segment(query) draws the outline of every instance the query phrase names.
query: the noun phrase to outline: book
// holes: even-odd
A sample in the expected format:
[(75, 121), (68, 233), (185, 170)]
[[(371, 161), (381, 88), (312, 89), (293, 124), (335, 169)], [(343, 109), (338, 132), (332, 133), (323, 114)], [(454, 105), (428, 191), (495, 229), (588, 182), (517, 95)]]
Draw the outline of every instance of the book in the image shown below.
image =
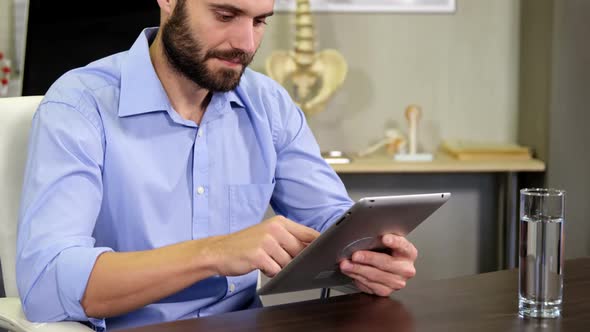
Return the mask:
[(459, 160), (528, 160), (532, 159), (532, 154), (530, 148), (516, 144), (506, 143), (482, 142), (462, 140), (446, 140), (441, 145), (441, 149), (453, 157)]

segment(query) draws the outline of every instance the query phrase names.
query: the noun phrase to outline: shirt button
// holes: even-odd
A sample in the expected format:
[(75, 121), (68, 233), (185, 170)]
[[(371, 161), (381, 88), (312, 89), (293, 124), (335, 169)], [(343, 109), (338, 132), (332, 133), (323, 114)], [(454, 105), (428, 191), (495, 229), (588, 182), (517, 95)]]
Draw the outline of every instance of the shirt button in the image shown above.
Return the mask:
[(203, 129), (202, 129), (198, 131), (197, 135), (198, 137), (202, 137), (203, 135)]
[(232, 283), (229, 285), (229, 289), (230, 293), (233, 293), (235, 290), (235, 285), (236, 284)]
[(205, 192), (205, 188), (203, 186), (199, 186), (197, 189), (197, 193), (200, 195), (201, 195)]

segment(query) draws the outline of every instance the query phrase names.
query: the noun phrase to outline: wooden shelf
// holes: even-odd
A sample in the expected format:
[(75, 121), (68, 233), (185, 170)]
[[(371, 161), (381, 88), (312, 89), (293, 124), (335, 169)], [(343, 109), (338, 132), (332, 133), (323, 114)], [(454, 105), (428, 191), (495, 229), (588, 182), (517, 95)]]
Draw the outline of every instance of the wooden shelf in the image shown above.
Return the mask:
[(545, 162), (536, 159), (526, 160), (490, 160), (462, 161), (453, 158), (444, 153), (440, 153), (430, 162), (399, 162), (385, 156), (379, 156), (354, 159), (350, 164), (332, 164), (333, 169), (338, 173), (343, 174), (382, 173), (478, 173), (501, 172), (540, 172), (545, 171)]

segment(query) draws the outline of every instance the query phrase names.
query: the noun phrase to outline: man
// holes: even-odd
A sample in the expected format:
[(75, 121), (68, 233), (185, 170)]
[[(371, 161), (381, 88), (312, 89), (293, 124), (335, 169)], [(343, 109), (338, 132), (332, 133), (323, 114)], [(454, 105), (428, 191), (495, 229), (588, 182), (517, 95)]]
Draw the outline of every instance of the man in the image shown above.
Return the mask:
[[(18, 239), (17, 268), (19, 290), (26, 316), (33, 321), (73, 320), (87, 322), (98, 329), (127, 327), (209, 315), (256, 306), (255, 287), (258, 270), (273, 277), (352, 204), (339, 178), (324, 161), (300, 110), (293, 104), (286, 92), (270, 79), (246, 69), (263, 38), (267, 17), (272, 15), (274, 0), (157, 0), (162, 12), (160, 29), (145, 29), (130, 50), (95, 62), (65, 74), (49, 90), (34, 117), (21, 208)], [(392, 255), (361, 251), (340, 265), (342, 271), (352, 277), (361, 291), (387, 297), (415, 274), (416, 249), (402, 237), (387, 234), (382, 241), (392, 249)], [(269, 201), (279, 216), (261, 222)]]

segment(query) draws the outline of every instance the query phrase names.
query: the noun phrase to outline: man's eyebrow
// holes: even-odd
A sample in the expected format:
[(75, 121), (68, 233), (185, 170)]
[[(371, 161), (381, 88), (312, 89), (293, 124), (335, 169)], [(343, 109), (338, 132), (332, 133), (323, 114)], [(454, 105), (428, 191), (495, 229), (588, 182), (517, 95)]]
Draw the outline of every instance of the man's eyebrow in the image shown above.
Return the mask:
[(255, 17), (256, 19), (265, 18), (269, 17), (274, 15), (274, 11), (270, 11), (270, 12), (265, 13), (261, 15), (259, 15)]
[[(231, 4), (211, 4), (208, 6), (212, 9), (217, 10), (222, 10), (230, 12), (236, 15), (246, 15), (247, 13), (242, 9)], [(266, 13), (259, 15), (255, 17), (256, 19), (265, 18), (274, 15), (274, 11), (271, 11)]]

